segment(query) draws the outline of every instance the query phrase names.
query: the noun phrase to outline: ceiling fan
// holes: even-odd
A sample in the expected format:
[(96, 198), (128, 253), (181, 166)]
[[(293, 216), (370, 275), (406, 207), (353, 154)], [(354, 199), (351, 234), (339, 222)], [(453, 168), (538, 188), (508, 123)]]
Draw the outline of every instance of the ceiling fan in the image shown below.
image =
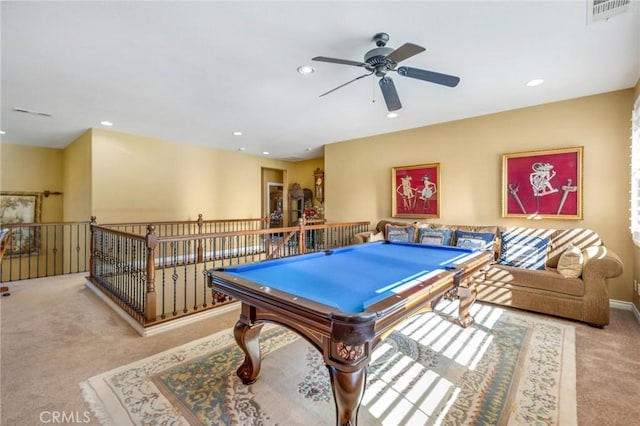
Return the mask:
[(425, 48), (412, 43), (406, 43), (396, 49), (386, 46), (390, 36), (386, 33), (377, 33), (373, 38), (377, 47), (367, 52), (364, 56), (364, 62), (360, 62), (321, 56), (315, 57), (311, 60), (331, 63), (361, 67), (369, 72), (343, 84), (320, 95), (322, 97), (356, 81), (374, 74), (380, 78), (379, 83), (388, 111), (400, 110), (402, 106), (392, 79), (386, 73), (393, 71), (402, 76), (421, 80), (454, 88), (460, 81), (459, 77), (421, 69), (403, 66), (396, 68), (398, 63), (415, 55), (422, 52)]

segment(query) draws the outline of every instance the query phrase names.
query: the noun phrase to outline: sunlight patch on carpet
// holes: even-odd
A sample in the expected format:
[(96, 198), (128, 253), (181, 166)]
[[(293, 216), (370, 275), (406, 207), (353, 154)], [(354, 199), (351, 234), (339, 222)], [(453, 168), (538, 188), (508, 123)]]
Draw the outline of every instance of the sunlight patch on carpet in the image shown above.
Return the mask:
[[(368, 368), (367, 386), (358, 417), (359, 423), (369, 425), (431, 424), (454, 425), (496, 424), (570, 424), (576, 421), (574, 328), (565, 322), (478, 303), (471, 308), (478, 324), (465, 330), (456, 324), (457, 306), (456, 302), (439, 304), (438, 313), (427, 313), (416, 316), (403, 323), (376, 348)], [(82, 384), (84, 394), (106, 425), (146, 424), (213, 425), (335, 424), (335, 409), (328, 373), (321, 354), (294, 333), (278, 326), (265, 326), (261, 334), (262, 370), (255, 384), (244, 386), (234, 372), (245, 356), (235, 343), (231, 331), (221, 332), (91, 378)]]

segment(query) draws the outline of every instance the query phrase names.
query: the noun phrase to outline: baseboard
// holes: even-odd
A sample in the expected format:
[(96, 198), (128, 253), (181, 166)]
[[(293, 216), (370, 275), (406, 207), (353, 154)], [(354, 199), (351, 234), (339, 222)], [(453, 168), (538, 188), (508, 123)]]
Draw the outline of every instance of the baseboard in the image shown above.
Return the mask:
[(112, 309), (142, 337), (154, 335), (171, 330), (205, 319), (217, 316), (238, 309), (240, 302), (230, 303), (215, 309), (210, 309), (205, 311), (155, 325), (148, 327), (144, 327), (136, 321), (125, 311), (115, 303), (91, 282), (87, 279), (85, 285)]
[(626, 310), (632, 311), (637, 322), (640, 324), (640, 312), (636, 306), (632, 302), (622, 301), (610, 299), (610, 308)]

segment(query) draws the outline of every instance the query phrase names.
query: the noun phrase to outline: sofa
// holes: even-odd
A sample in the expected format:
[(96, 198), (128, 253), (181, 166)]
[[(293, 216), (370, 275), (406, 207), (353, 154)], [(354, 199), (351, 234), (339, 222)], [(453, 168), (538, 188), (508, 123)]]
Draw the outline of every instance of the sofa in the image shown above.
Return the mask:
[(356, 234), (350, 243), (359, 244), (380, 240), (405, 241), (415, 243), (471, 247), (493, 251), (495, 260), (488, 269), (475, 276), (474, 283), (480, 301), (576, 320), (598, 327), (609, 325), (609, 302), (607, 279), (622, 275), (623, 265), (619, 256), (606, 247), (596, 232), (588, 229), (553, 229), (517, 227), (448, 225), (416, 222), (411, 223), (383, 220), (376, 225), (375, 230)]

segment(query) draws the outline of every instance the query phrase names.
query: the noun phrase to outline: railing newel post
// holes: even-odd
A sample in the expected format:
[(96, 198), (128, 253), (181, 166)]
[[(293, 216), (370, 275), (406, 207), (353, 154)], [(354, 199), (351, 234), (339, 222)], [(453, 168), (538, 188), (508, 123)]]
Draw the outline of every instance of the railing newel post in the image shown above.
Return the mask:
[(146, 322), (151, 322), (155, 320), (156, 316), (156, 301), (155, 278), (155, 249), (157, 245), (157, 236), (155, 233), (155, 225), (150, 224), (147, 225), (146, 244), (147, 248), (146, 267), (146, 303), (145, 316)]
[(303, 215), (298, 221), (299, 232), (298, 243), (298, 253), (300, 254), (304, 254), (306, 250), (305, 249), (306, 246), (305, 241), (305, 229), (306, 221)]
[[(197, 251), (197, 258), (196, 263), (200, 263), (203, 262), (203, 240), (199, 238), (198, 242)], [(202, 234), (202, 230), (204, 223), (203, 215), (202, 214), (198, 214), (197, 227), (198, 225), (198, 234)]]
[(91, 235), (90, 244), (90, 260), (89, 264), (90, 272), (90, 277), (95, 279), (95, 257), (94, 259), (95, 251), (95, 226), (97, 226), (97, 216), (90, 216), (90, 231)]

